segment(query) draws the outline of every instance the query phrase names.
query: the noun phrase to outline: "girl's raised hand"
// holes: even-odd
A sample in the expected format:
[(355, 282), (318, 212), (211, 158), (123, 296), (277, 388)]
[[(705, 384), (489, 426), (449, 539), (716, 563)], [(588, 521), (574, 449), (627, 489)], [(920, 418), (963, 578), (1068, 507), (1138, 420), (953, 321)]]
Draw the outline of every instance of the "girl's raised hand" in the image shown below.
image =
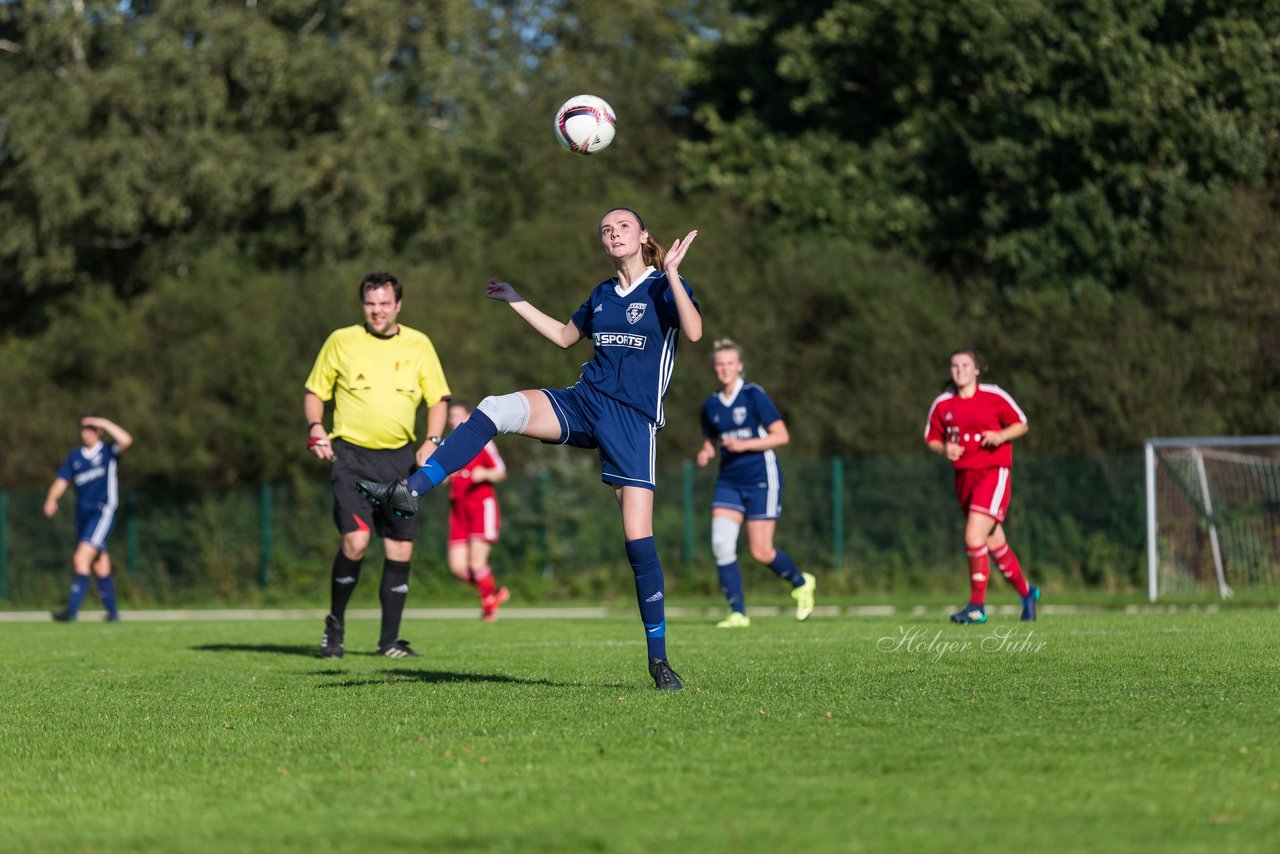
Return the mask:
[(506, 282), (501, 282), (494, 280), (489, 280), (486, 285), (485, 296), (491, 299), (510, 303), (519, 301), (522, 299), (512, 286)]
[(682, 239), (676, 239), (667, 252), (664, 261), (664, 271), (669, 272), (677, 270), (691, 244), (698, 234), (696, 229), (691, 231)]

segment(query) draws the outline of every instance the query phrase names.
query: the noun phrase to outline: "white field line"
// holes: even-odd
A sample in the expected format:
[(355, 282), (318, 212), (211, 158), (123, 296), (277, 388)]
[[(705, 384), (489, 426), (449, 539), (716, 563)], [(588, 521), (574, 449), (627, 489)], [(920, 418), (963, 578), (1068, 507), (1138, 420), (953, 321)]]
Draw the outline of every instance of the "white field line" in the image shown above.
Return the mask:
[[(327, 613), (326, 609), (261, 609), (126, 610), (122, 612), (122, 619), (129, 622), (256, 621), (322, 620)], [(501, 620), (538, 619), (594, 619), (634, 615), (634, 608), (607, 608), (602, 606), (574, 607), (504, 607), (501, 612)], [(866, 605), (842, 606), (816, 606), (812, 616), (821, 618), (947, 615), (955, 609), (942, 606), (922, 606)], [(474, 620), (478, 618), (478, 608), (407, 608), (404, 613), (405, 620)], [(1123, 610), (1123, 614), (1218, 613), (1219, 607), (1211, 604), (1204, 606), (1148, 605), (1128, 605)], [(1060, 615), (1106, 612), (1110, 609), (1097, 606), (1043, 604), (1037, 609), (1041, 615)], [(0, 623), (50, 622), (50, 611), (0, 611)], [(720, 617), (726, 611), (721, 607), (667, 607), (667, 617)], [(789, 607), (759, 606), (749, 609), (752, 617), (787, 617), (793, 612)], [(988, 605), (988, 614), (1005, 616), (1020, 614), (1020, 607), (1015, 605)], [(348, 609), (348, 619), (379, 619), (379, 609)], [(81, 613), (82, 622), (101, 622), (102, 611), (90, 609)]]

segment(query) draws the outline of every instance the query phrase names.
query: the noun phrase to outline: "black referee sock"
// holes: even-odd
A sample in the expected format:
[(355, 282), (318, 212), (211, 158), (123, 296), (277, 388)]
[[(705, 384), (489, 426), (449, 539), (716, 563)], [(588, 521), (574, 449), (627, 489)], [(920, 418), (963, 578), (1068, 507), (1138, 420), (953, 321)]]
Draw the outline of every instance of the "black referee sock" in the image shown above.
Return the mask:
[(400, 626), (409, 588), (409, 579), (410, 563), (406, 561), (397, 561), (385, 559), (380, 589), (381, 615), (381, 631), (379, 648), (383, 648), (393, 643), (398, 639)]
[(340, 547), (333, 562), (331, 581), (331, 612), (340, 622), (344, 621), (346, 608), (359, 580), (362, 560), (353, 560), (346, 557)]

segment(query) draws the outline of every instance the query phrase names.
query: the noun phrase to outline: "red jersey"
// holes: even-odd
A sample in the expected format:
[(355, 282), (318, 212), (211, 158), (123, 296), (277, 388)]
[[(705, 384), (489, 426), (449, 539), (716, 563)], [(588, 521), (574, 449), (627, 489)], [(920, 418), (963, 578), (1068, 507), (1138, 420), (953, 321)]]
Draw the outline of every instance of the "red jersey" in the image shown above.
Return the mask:
[(473, 470), (477, 468), (497, 469), (501, 472), (505, 472), (505, 464), (494, 442), (490, 441), (471, 461), (452, 475), (449, 480), (450, 486), (450, 502), (467, 501), (479, 501), (496, 495), (493, 485), (490, 481), (473, 482), (471, 478)]
[(935, 399), (930, 408), (925, 429), (925, 441), (945, 442), (948, 435), (963, 447), (963, 455), (952, 464), (957, 469), (975, 469), (997, 467), (1012, 467), (1012, 449), (1009, 441), (995, 448), (987, 448), (981, 444), (983, 431), (999, 430), (1017, 422), (1026, 423), (1027, 419), (1012, 397), (998, 386), (990, 384), (979, 384), (974, 396), (962, 399), (955, 391), (944, 392)]

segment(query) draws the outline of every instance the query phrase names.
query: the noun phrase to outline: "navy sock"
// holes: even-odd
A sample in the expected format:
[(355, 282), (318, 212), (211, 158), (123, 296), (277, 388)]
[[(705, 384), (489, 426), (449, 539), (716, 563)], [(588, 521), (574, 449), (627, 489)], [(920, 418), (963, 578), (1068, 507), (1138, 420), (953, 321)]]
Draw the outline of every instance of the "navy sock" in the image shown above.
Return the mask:
[(380, 589), (381, 615), (381, 630), (379, 648), (393, 644), (398, 638), (400, 626), (409, 588), (409, 575), (410, 565), (408, 561), (396, 561), (385, 559)]
[(73, 581), (71, 587), (66, 611), (71, 615), (75, 616), (80, 608), (89, 586), (89, 576), (85, 575), (81, 575), (77, 573), (73, 575)]
[(732, 610), (736, 612), (745, 614), (745, 605), (742, 578), (738, 562), (736, 560), (731, 563), (717, 566), (717, 571), (722, 592)]
[(97, 580), (97, 588), (99, 597), (107, 613), (113, 617), (118, 617), (118, 611), (114, 581), (110, 575), (106, 577), (99, 577)]
[(474, 410), (467, 421), (455, 428), (433, 454), (425, 465), (407, 479), (406, 484), (413, 493), (421, 495), (438, 485), (450, 474), (464, 467), (497, 435), (496, 424), (481, 410)]
[(779, 576), (791, 583), (795, 587), (799, 587), (805, 583), (802, 575), (788, 555), (781, 550), (776, 550), (774, 561), (769, 564), (769, 568)]
[(629, 541), (625, 543), (628, 559), (634, 572), (637, 600), (646, 636), (649, 659), (666, 658), (664, 584), (664, 578), (654, 539), (650, 537)]
[(332, 565), (331, 580), (331, 614), (341, 622), (344, 621), (345, 611), (359, 580), (362, 560), (352, 560), (339, 548)]

